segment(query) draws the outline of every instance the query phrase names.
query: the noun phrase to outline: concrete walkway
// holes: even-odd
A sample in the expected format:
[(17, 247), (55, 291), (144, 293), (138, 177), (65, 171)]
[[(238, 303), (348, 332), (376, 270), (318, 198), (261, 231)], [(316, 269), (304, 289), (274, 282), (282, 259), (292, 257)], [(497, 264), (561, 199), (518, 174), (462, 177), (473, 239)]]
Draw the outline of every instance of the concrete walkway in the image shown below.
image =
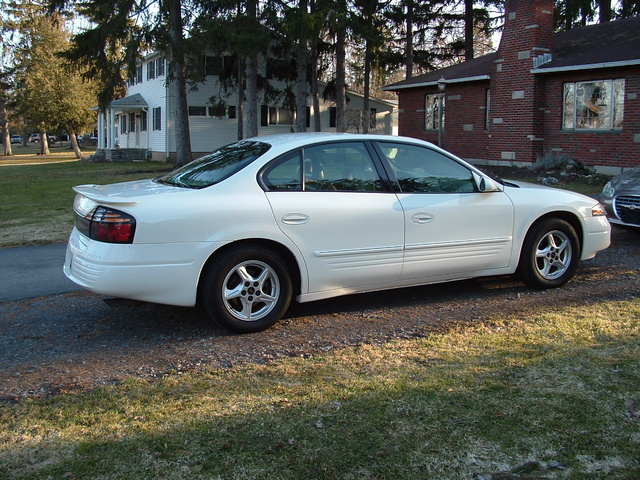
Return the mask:
[(17, 300), (39, 296), (63, 293), (80, 289), (77, 285), (67, 279), (62, 270), (65, 258), (66, 242), (48, 245), (8, 248), (0, 249), (0, 302), (13, 300)]

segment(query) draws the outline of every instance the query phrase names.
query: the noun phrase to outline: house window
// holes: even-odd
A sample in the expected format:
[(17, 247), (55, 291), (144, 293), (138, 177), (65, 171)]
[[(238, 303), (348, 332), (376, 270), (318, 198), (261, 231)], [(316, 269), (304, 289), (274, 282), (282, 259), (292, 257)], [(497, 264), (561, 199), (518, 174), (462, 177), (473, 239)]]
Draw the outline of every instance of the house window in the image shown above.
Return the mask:
[[(441, 94), (431, 94), (425, 96), (425, 130), (439, 130), (440, 114), (439, 110)], [(444, 99), (442, 99), (442, 107), (444, 111)]]
[(271, 125), (276, 125), (278, 122), (278, 114), (277, 107), (269, 107), (268, 112), (268, 124)]
[(147, 80), (155, 79), (156, 76), (155, 61), (151, 61), (147, 63)]
[(129, 132), (135, 132), (136, 128), (136, 121), (135, 123), (136, 116), (134, 112), (131, 112), (129, 115)]
[(292, 109), (284, 108), (280, 108), (278, 111), (278, 124), (285, 125), (294, 125), (294, 112)]
[(278, 125), (294, 125), (295, 113), (292, 109), (275, 107), (263, 105), (261, 108), (261, 126)]
[(213, 75), (220, 76), (223, 71), (223, 57), (219, 56), (205, 56), (205, 75)]
[(139, 65), (136, 70), (136, 83), (142, 83), (143, 81), (143, 69), (142, 65)]
[(189, 116), (206, 116), (207, 114), (207, 108), (203, 106), (191, 106), (188, 108)]
[(490, 120), (490, 89), (486, 89), (485, 100), (485, 130), (489, 130)]
[(377, 109), (373, 108), (371, 108), (370, 111), (370, 121), (369, 128), (374, 129), (376, 128), (377, 124)]
[(120, 116), (120, 132), (122, 135), (126, 135), (127, 133), (127, 116), (123, 114), (123, 115)]
[(625, 79), (621, 79), (570, 83), (564, 84), (563, 101), (563, 130), (611, 130), (622, 129), (623, 124)]
[(330, 128), (334, 128), (336, 127), (337, 109), (336, 107), (329, 107), (330, 124)]
[(162, 57), (161, 58), (157, 58), (155, 61), (156, 65), (155, 68), (157, 77), (160, 77), (165, 75), (165, 59), (166, 58)]
[(147, 112), (145, 111), (141, 111), (140, 114), (140, 131), (142, 132), (147, 131)]
[(231, 119), (235, 119), (237, 115), (236, 112), (236, 106), (229, 106), (228, 109), (228, 118)]
[(153, 109), (153, 127), (152, 127), (154, 131), (159, 131), (162, 129), (161, 126), (161, 117), (162, 119), (161, 111), (161, 107), (158, 107)]

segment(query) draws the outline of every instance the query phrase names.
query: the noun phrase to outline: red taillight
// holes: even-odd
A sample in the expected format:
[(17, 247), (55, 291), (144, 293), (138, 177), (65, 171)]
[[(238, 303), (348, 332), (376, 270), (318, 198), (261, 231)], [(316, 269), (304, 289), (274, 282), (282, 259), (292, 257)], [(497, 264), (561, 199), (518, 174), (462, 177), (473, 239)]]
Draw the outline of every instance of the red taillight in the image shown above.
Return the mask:
[(76, 226), (80, 232), (94, 240), (109, 243), (133, 243), (136, 224), (134, 217), (118, 210), (100, 206), (83, 218), (77, 215), (76, 220)]

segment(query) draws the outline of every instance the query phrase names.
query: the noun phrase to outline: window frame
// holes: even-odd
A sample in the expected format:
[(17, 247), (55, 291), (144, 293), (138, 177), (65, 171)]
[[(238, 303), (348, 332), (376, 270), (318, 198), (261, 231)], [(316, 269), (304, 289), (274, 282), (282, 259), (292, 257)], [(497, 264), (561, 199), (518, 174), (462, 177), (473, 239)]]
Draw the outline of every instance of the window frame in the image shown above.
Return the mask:
[(136, 129), (136, 113), (134, 112), (130, 112), (129, 115), (129, 121), (128, 132), (131, 133), (135, 133)]
[(161, 131), (162, 129), (162, 107), (155, 107), (154, 109), (153, 107), (152, 127), (153, 131)]
[(160, 57), (155, 59), (156, 64), (155, 68), (156, 74), (156, 79), (165, 75), (165, 70), (166, 66), (165, 64), (166, 60), (165, 57)]
[[(562, 83), (562, 122), (561, 127), (562, 131), (583, 132), (601, 132), (622, 131), (624, 123), (624, 110), (626, 82), (624, 78), (615, 78), (613, 79), (591, 80), (586, 81), (566, 82)], [(586, 97), (591, 97), (587, 102)]]
[[(385, 170), (382, 166), (378, 154), (368, 141), (346, 140), (306, 145), (286, 152), (270, 162), (262, 168), (258, 176), (262, 188), (267, 192), (292, 192), (339, 193), (360, 194), (367, 193), (382, 194), (390, 191)], [(316, 155), (317, 149), (330, 151), (344, 149), (335, 153), (340, 156), (347, 155), (347, 149), (360, 150), (370, 164), (365, 160), (365, 167), (369, 167), (373, 170), (363, 175), (358, 175), (351, 178), (343, 177), (337, 178), (327, 177), (312, 178), (307, 173), (307, 165), (315, 160), (314, 171), (319, 163), (325, 174), (331, 171), (329, 158)], [(272, 184), (269, 180), (269, 174), (289, 161), (298, 162), (296, 175), (285, 189), (285, 184)], [(342, 169), (352, 166), (348, 162), (340, 165)], [(362, 188), (349, 188), (357, 185)], [(374, 186), (368, 189), (366, 185)], [(366, 178), (370, 174), (373, 178)]]
[[(260, 126), (266, 127), (271, 126), (291, 126), (295, 125), (296, 119), (296, 114), (295, 110), (283, 107), (271, 106), (262, 104), (261, 109), (261, 115)], [(292, 121), (289, 123), (289, 119)]]
[[(374, 142), (379, 155), (388, 169), (388, 173), (392, 178), (392, 182), (397, 186), (399, 193), (427, 195), (465, 195), (478, 193), (478, 187), (474, 178), (474, 170), (451, 156), (426, 146), (387, 140)], [(444, 175), (436, 171), (427, 169), (422, 171), (428, 174), (423, 177), (416, 176), (399, 178), (396, 166), (391, 158), (385, 152), (385, 145), (392, 149), (395, 144), (397, 149), (419, 149), (425, 152), (425, 160), (435, 160), (439, 163), (444, 160), (449, 161), (450, 165), (469, 174), (468, 176)], [(406, 189), (410, 185), (422, 185), (424, 189)], [(419, 183), (418, 178), (429, 179), (431, 183)], [(470, 189), (459, 189), (468, 182)], [(415, 154), (411, 156), (412, 160), (416, 158)], [(438, 186), (432, 187), (437, 182)], [(409, 173), (410, 169), (405, 171)]]
[(443, 93), (437, 93), (433, 94), (425, 94), (424, 109), (425, 114), (424, 123), (424, 131), (439, 131), (440, 127), (440, 115), (438, 110), (440, 106), (440, 101), (442, 101), (442, 122), (444, 125), (444, 119), (445, 101)]
[(207, 112), (208, 110), (206, 106), (189, 106), (188, 109), (188, 114), (191, 118), (192, 116), (196, 117), (205, 117), (207, 116)]
[(155, 60), (152, 60), (147, 63), (147, 80), (152, 80), (156, 78)]

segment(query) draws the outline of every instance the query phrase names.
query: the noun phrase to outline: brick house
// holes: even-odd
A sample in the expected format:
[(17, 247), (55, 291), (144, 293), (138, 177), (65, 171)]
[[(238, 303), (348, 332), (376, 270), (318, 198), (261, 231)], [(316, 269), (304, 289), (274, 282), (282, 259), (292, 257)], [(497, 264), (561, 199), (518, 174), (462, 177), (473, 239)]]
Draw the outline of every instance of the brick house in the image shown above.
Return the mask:
[(571, 158), (604, 173), (615, 174), (626, 168), (640, 165), (640, 17), (576, 28), (565, 32), (553, 34), (553, 0), (507, 0), (504, 32), (497, 52), (459, 64), (389, 85), (383, 89), (397, 92), (399, 97), (398, 134), (429, 140), (476, 164), (529, 166)]

